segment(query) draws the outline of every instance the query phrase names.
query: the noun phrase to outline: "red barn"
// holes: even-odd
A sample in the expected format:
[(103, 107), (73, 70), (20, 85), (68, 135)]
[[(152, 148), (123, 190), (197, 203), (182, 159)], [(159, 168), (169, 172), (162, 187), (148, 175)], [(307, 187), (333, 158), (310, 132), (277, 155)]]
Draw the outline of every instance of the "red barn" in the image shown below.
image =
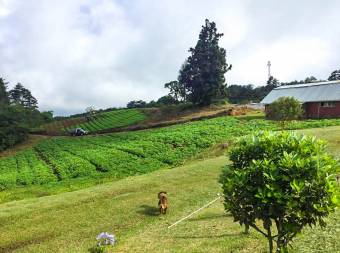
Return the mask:
[(323, 82), (303, 84), (295, 85), (281, 86), (274, 89), (260, 102), (265, 105), (270, 104), (276, 100), (281, 97), (293, 97), (302, 103), (305, 113), (305, 118), (340, 118), (340, 81), (330, 81), (328, 82)]

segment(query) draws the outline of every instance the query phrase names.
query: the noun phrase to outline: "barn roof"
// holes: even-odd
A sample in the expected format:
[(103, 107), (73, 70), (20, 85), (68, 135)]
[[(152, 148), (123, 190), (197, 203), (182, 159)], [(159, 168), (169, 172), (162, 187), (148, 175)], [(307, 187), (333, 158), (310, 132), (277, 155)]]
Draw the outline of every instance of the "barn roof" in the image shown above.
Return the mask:
[(281, 97), (293, 97), (299, 101), (303, 103), (308, 102), (333, 101), (340, 101), (340, 81), (334, 81), (313, 83), (293, 85), (281, 86), (274, 89), (260, 102), (264, 104), (269, 104)]

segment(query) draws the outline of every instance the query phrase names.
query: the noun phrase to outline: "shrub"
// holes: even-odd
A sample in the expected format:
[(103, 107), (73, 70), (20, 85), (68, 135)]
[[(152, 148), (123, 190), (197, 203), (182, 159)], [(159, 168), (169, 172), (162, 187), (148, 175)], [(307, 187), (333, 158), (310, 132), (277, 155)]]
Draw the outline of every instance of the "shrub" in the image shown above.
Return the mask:
[(268, 106), (266, 110), (266, 117), (270, 119), (276, 120), (281, 122), (282, 128), (284, 128), (286, 120), (287, 121), (288, 121), (300, 118), (303, 114), (303, 110), (301, 105), (299, 101), (292, 97), (281, 97)]
[[(324, 218), (334, 209), (337, 201), (335, 172), (339, 169), (338, 162), (325, 152), (325, 143), (314, 138), (287, 132), (260, 132), (260, 133), (240, 139), (230, 151), (231, 164), (225, 167), (220, 179), (223, 188), (225, 209), (231, 213), (236, 221), (247, 228), (251, 227), (265, 236), (269, 242), (270, 252), (273, 252), (273, 242), (276, 241), (277, 252), (287, 252), (287, 247), (291, 240), (307, 225), (325, 225)], [(263, 229), (258, 225), (257, 220), (263, 221)], [(276, 226), (277, 235), (273, 234), (273, 226)]]

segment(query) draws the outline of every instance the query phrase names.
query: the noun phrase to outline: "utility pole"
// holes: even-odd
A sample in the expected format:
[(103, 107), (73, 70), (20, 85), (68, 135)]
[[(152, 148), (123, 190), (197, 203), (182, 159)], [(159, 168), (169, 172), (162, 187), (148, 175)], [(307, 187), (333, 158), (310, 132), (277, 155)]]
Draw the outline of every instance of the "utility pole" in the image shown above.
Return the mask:
[(268, 81), (271, 76), (271, 61), (268, 61), (267, 65), (268, 67)]

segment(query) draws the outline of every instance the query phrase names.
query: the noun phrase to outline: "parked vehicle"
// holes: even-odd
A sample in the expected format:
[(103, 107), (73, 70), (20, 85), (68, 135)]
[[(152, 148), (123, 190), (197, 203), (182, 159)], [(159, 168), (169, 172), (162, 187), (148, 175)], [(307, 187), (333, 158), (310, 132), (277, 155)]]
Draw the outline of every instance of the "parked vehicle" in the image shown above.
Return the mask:
[(77, 128), (70, 131), (70, 133), (71, 136), (83, 136), (88, 134), (89, 133), (81, 128)]

